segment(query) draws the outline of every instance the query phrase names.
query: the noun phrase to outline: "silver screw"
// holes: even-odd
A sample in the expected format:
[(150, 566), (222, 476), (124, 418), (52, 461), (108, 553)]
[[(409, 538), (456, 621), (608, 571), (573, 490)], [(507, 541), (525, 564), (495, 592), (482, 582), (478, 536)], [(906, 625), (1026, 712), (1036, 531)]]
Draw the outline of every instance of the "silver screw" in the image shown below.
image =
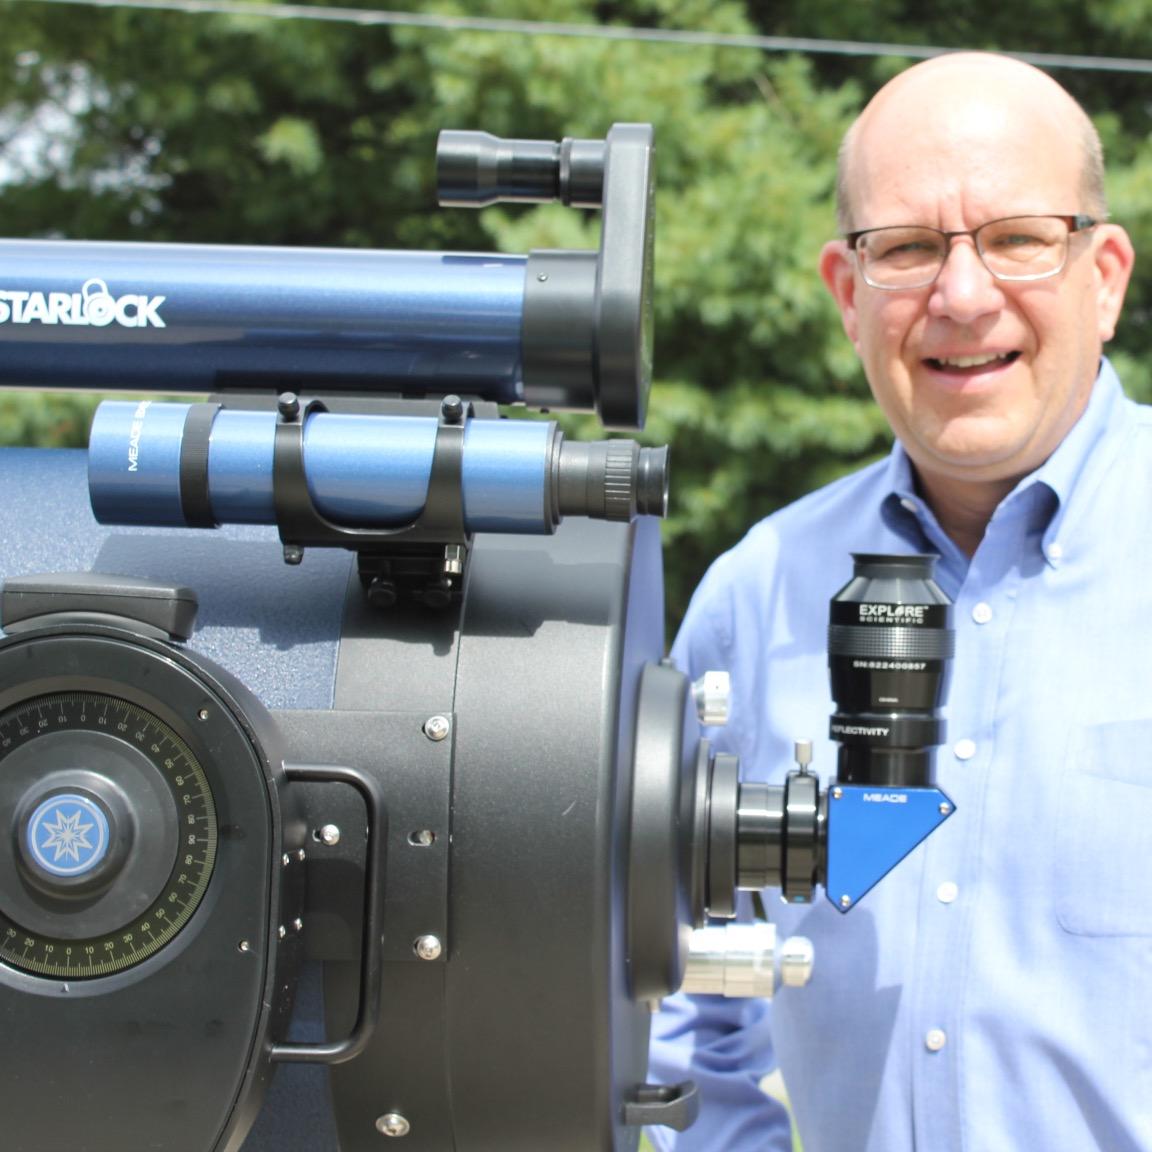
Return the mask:
[(283, 939), (287, 936), (287, 932), (286, 928), (281, 924), (278, 928), (278, 938)]
[(846, 894), (840, 897), (839, 904), (844, 908), (848, 908), (852, 903), (852, 898)]
[(442, 943), (435, 935), (425, 935), (418, 938), (414, 944), (414, 950), (419, 957), (424, 960), (434, 960), (440, 957), (442, 950)]
[(198, 718), (202, 721), (208, 721), (210, 714), (208, 708), (202, 708), (197, 712)]
[(465, 553), (462, 545), (447, 545), (445, 549), (444, 572), (448, 575), (459, 575), (463, 572)]
[(306, 851), (302, 848), (298, 849), (296, 854), (298, 861), (303, 862), (306, 860)]
[(286, 853), (282, 855), (282, 864), (285, 868), (290, 865), (291, 859), (289, 855)]
[(948, 815), (952, 810), (951, 806), (947, 803), (941, 803), (939, 806), (939, 811), (941, 815)]
[(794, 759), (801, 772), (805, 774), (812, 761), (813, 755), (813, 742), (809, 739), (803, 738), (794, 741)]
[(297, 918), (293, 920), (292, 925), (293, 929), (297, 932), (302, 931), (303, 927), (302, 919)]
[(412, 832), (409, 837), (409, 841), (413, 846), (426, 847), (431, 846), (435, 840), (435, 833), (431, 830), (423, 829)]
[(443, 740), (448, 736), (450, 728), (450, 721), (444, 715), (434, 715), (427, 720), (423, 727), (423, 732), (430, 740), (438, 742)]
[(246, 940), (241, 940), (238, 945), (238, 950), (242, 953), (248, 953), (252, 951), (250, 942)]
[(834, 787), (832, 791), (832, 795), (833, 799), (838, 800), (842, 798), (843, 794), (842, 788), (838, 787)]
[(408, 1135), (411, 1126), (405, 1117), (397, 1113), (386, 1113), (375, 1120), (375, 1126), (379, 1132), (386, 1136), (393, 1137), (402, 1137)]
[(319, 829), (316, 835), (318, 840), (327, 846), (332, 847), (338, 844), (341, 838), (341, 831), (339, 827), (333, 824), (326, 824)]

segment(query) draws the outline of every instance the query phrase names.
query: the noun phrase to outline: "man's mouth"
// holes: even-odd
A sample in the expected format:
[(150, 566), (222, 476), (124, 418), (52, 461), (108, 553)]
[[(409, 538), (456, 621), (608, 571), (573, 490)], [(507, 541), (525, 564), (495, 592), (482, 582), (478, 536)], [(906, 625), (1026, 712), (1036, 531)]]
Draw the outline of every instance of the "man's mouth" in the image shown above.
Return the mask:
[(1016, 360), (1020, 354), (1017, 350), (1012, 352), (952, 356), (936, 358), (927, 358), (926, 363), (932, 368), (939, 371), (975, 373), (1008, 365)]

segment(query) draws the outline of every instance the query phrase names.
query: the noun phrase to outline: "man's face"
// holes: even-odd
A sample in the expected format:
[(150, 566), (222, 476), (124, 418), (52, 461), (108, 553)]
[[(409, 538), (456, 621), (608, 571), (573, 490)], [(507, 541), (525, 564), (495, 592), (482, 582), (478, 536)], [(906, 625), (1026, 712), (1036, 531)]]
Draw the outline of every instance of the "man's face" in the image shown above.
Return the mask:
[[(1070, 236), (1067, 265), (1057, 276), (1034, 282), (1000, 282), (982, 265), (971, 238), (958, 237), (936, 282), (929, 287), (886, 292), (866, 285), (843, 243), (827, 246), (821, 271), (841, 308), (846, 330), (857, 348), (876, 399), (926, 482), (1011, 482), (1036, 468), (1050, 455), (1082, 413), (1096, 375), (1102, 343), (1112, 336), (1131, 262), (1131, 249), (1121, 229), (1106, 225)], [(921, 223), (947, 231), (969, 230), (995, 219), (1023, 214), (1073, 214), (1089, 210), (1081, 201), (1082, 166), (1076, 135), (1056, 117), (973, 95), (945, 91), (933, 111), (922, 93), (890, 103), (861, 128), (850, 170), (854, 229)]]

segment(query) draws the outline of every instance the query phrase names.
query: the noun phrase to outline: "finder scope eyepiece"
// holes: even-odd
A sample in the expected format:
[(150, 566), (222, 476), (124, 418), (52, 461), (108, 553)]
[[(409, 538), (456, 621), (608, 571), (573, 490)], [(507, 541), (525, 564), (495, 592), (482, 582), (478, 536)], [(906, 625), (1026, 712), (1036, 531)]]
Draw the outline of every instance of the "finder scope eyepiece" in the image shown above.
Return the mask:
[(566, 138), (559, 142), (499, 138), (485, 132), (444, 130), (439, 137), (437, 151), (438, 196), (441, 206), (483, 207), (498, 202), (558, 202), (579, 207), (598, 207), (602, 203), (606, 150), (605, 141)]
[(883, 786), (932, 786), (931, 749), (944, 740), (944, 725), (937, 712), (943, 699), (947, 662), (954, 652), (954, 634), (950, 627), (950, 601), (932, 578), (935, 556), (854, 554), (854, 576), (831, 601), (828, 647), (832, 692), (837, 708), (830, 725), (830, 736), (840, 742), (837, 777), (841, 783)]

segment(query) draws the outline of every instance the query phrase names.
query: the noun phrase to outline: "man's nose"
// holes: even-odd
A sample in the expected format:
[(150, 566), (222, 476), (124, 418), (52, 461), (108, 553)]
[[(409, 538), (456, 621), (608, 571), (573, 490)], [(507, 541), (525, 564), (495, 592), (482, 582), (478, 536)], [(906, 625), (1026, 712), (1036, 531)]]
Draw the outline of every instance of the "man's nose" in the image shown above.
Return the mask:
[(1004, 296), (1001, 284), (984, 265), (971, 237), (957, 237), (953, 241), (945, 262), (933, 287), (928, 309), (935, 315), (946, 316), (961, 323), (967, 323), (985, 314), (999, 310), (1004, 304)]

